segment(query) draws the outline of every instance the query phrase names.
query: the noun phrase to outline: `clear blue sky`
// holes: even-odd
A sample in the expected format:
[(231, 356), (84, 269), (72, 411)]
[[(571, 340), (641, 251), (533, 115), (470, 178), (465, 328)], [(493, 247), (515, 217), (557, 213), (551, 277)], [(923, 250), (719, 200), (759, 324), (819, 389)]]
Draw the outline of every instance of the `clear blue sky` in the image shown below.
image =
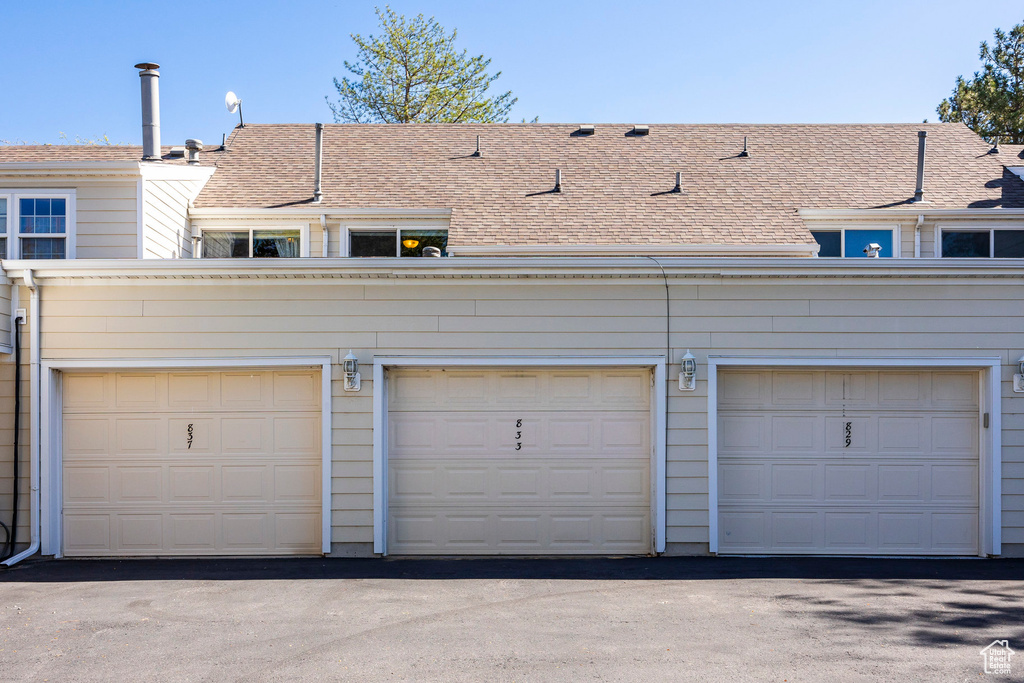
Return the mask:
[[(949, 93), (958, 74), (971, 75), (978, 67), (978, 45), (998, 27), (1008, 29), (1024, 20), (1022, 0), (983, 0), (810, 2), (649, 0), (638, 2), (531, 0), (492, 3), (449, 0), (416, 1), (396, 0), (390, 4), (398, 13), (433, 15), (445, 28), (458, 28), (461, 46), (492, 58), (492, 69), (504, 72), (496, 84), (519, 97), (512, 120), (539, 116), (542, 122), (912, 122), (937, 119), (934, 107)], [(247, 122), (332, 122), (324, 96), (334, 92), (331, 80), (356, 53), (348, 34), (377, 32), (372, 1), (173, 0), (169, 2), (10, 0), (2, 12), (5, 29), (0, 47), (0, 140), (59, 143), (58, 134), (138, 144), (141, 140), (138, 61), (160, 63), (163, 144), (181, 144), (188, 136), (214, 143), (237, 122), (223, 107), (224, 92), (234, 90), (242, 99)]]

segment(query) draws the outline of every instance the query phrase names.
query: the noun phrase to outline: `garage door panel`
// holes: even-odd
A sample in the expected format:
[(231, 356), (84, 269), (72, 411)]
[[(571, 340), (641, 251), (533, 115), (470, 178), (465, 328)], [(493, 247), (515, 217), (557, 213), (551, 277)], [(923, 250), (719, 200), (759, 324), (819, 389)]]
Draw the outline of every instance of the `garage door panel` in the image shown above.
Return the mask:
[(388, 457), (404, 459), (433, 458), (440, 452), (449, 457), (480, 458), (483, 453), (503, 452), (510, 459), (526, 457), (539, 452), (569, 457), (582, 454), (589, 457), (620, 458), (624, 454), (647, 452), (650, 447), (650, 425), (648, 413), (631, 413), (577, 412), (570, 416), (529, 412), (505, 412), (474, 414), (460, 412), (410, 412), (390, 414), (388, 422)]
[(823, 513), (819, 511), (780, 511), (771, 514), (770, 519), (771, 547), (781, 550), (812, 550), (823, 545)]
[(172, 550), (191, 551), (195, 552), (204, 551), (213, 551), (217, 546), (217, 518), (215, 514), (208, 513), (204, 514), (167, 514), (167, 532), (166, 547)]
[(221, 482), (220, 499), (229, 502), (261, 502), (269, 500), (269, 473), (270, 465), (262, 464), (252, 464), (250, 465), (225, 465), (220, 468)]
[(387, 551), (394, 554), (478, 554), (645, 553), (650, 551), (650, 371), (610, 369), (416, 370), (389, 371)]
[(440, 509), (430, 512), (396, 509), (389, 512), (388, 528), (389, 548), (393, 554), (447, 554), (453, 552), (473, 554), (513, 554), (644, 553), (649, 550), (650, 514), (641, 511), (619, 513), (582, 509), (541, 509), (530, 511), (514, 508), (504, 508), (485, 511), (467, 511), (456, 509)]
[(830, 502), (841, 502), (856, 501), (869, 502), (877, 499), (877, 469), (872, 465), (825, 464), (819, 467), (824, 470), (824, 501)]
[(115, 376), (114, 389), (115, 398), (113, 407), (117, 409), (153, 410), (164, 407), (160, 399), (166, 390), (166, 376), (162, 373), (119, 373)]
[(115, 419), (115, 447), (117, 453), (134, 455), (143, 454), (159, 454), (163, 452), (161, 445), (166, 443), (167, 435), (166, 423), (157, 418), (132, 417)]
[[(319, 400), (319, 370), (290, 370), (286, 371), (137, 373), (66, 374), (63, 388), (71, 387), (71, 402), (65, 401), (63, 450), (64, 470), (64, 551), (66, 555), (285, 554), (319, 554), (321, 484), (320, 415), (318, 404), (308, 411), (311, 399)], [(93, 388), (108, 392), (101, 400), (89, 400), (83, 393)], [(138, 410), (153, 403), (158, 409)]]
[(607, 504), (644, 505), (649, 499), (650, 474), (648, 462), (622, 463), (582, 459), (553, 461), (540, 459), (521, 460), (514, 464), (485, 462), (469, 467), (461, 459), (428, 461), (417, 460), (390, 462), (389, 467), (389, 496), (392, 506), (431, 504), (447, 505), (455, 501), (478, 506), (481, 502), (517, 499), (542, 504), (568, 500)]
[(212, 373), (183, 373), (177, 372), (168, 374), (168, 397), (167, 406), (171, 408), (202, 409), (212, 409), (218, 407), (220, 402), (220, 375)]
[(978, 514), (971, 512), (951, 513), (932, 513), (931, 518), (931, 532), (932, 546), (943, 550), (964, 553), (974, 553), (978, 543)]
[(476, 412), (517, 410), (523, 408), (538, 411), (560, 410), (565, 411), (607, 410), (621, 408), (649, 410), (650, 392), (649, 373), (639, 370), (610, 368), (596, 373), (589, 369), (569, 370), (546, 370), (516, 369), (500, 371), (488, 370), (405, 370), (390, 373), (388, 401), (390, 411), (396, 413), (423, 409), (453, 411), (469, 409)]
[(268, 527), (269, 515), (265, 513), (224, 513), (221, 518), (221, 525), (223, 537), (223, 547), (232, 551), (247, 550), (263, 550), (269, 548), (269, 531)]
[(215, 479), (215, 467), (211, 465), (198, 466), (194, 465), (170, 465), (168, 469), (169, 486), (168, 491), (170, 503), (179, 503), (214, 502)]
[(878, 546), (873, 514), (866, 512), (824, 512), (824, 548), (834, 551), (868, 551)]
[(118, 514), (114, 517), (115, 527), (115, 541), (114, 550), (123, 551), (161, 551), (165, 542), (163, 530), (163, 515), (157, 514)]
[(774, 417), (770, 420), (771, 438), (771, 447), (773, 452), (783, 452), (792, 453), (821, 451), (823, 442), (822, 421), (819, 417), (783, 415)]
[(722, 384), (730, 392), (719, 405), (719, 544), (722, 552), (838, 553), (976, 553), (978, 549), (979, 469), (978, 373), (968, 371), (828, 371), (794, 372), (765, 370), (722, 373)]
[(111, 472), (113, 480), (117, 483), (114, 489), (116, 493), (108, 502), (164, 502), (164, 488), (165, 468), (155, 465), (134, 466), (130, 465), (113, 465), (108, 468)]
[(771, 464), (771, 484), (772, 500), (783, 501), (803, 500), (808, 501), (819, 501), (823, 498), (821, 478), (823, 468), (816, 464), (805, 463), (801, 464)]

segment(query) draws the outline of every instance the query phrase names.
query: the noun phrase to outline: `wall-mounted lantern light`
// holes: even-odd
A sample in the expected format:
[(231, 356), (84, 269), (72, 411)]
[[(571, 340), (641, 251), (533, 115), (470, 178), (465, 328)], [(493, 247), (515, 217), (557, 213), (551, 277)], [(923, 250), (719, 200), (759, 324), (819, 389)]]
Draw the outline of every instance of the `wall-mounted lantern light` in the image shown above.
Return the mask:
[(681, 360), (681, 368), (679, 376), (679, 389), (682, 391), (694, 391), (696, 388), (696, 360), (688, 348)]
[(350, 350), (346, 357), (342, 361), (344, 376), (344, 390), (356, 392), (360, 390), (360, 382), (361, 378), (358, 372), (358, 361), (355, 355)]
[(1015, 393), (1024, 393), (1024, 355), (1018, 361), (1018, 372), (1013, 375), (1013, 379), (1012, 388)]

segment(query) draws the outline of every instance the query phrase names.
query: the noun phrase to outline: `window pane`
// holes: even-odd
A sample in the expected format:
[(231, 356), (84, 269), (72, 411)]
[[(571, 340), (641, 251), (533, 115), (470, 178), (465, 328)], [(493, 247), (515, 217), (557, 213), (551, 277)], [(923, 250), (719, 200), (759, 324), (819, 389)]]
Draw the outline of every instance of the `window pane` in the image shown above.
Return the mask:
[(300, 256), (300, 230), (292, 231), (254, 231), (253, 252), (253, 257), (269, 257), (296, 258)]
[(812, 231), (812, 235), (820, 247), (818, 254), (819, 257), (839, 257), (842, 255), (841, 248), (841, 232)]
[(845, 257), (866, 257), (864, 250), (869, 243), (876, 243), (881, 246), (880, 257), (893, 257), (892, 230), (845, 230)]
[(24, 259), (60, 259), (65, 258), (65, 240), (62, 238), (29, 238), (21, 240), (21, 257)]
[(989, 257), (990, 253), (989, 244), (989, 232), (959, 232), (943, 231), (941, 239), (942, 256), (954, 258)]
[(3, 236), (0, 240), (0, 259), (4, 259), (7, 258), (7, 238)]
[[(0, 234), (6, 234), (7, 230), (7, 198), (0, 198)], [(6, 256), (6, 251), (2, 251), (2, 256)]]
[(350, 232), (350, 255), (354, 257), (396, 257), (397, 243), (397, 234), (393, 231), (385, 232)]
[(994, 256), (998, 258), (1024, 258), (1024, 231), (1020, 230), (996, 230), (994, 233)]
[(65, 215), (66, 201), (62, 199), (35, 198), (37, 199), (21, 199), (19, 206), (21, 214), (20, 216), (19, 231), (26, 234), (61, 234), (65, 232), (66, 219)]
[(203, 231), (202, 250), (203, 258), (247, 258), (249, 254), (249, 232)]
[(420, 257), (425, 247), (435, 247), (441, 250), (442, 256), (446, 256), (447, 230), (401, 230), (400, 234), (401, 240), (401, 257)]

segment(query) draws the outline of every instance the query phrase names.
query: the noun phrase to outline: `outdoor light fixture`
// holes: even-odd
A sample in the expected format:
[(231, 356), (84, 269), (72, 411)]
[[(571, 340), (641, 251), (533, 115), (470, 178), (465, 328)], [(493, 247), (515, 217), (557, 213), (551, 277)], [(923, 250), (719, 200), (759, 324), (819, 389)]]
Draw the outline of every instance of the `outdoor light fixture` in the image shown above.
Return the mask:
[(347, 356), (343, 359), (342, 363), (344, 375), (344, 391), (360, 391), (360, 375), (358, 372), (358, 361), (355, 355), (350, 350)]
[(1018, 361), (1018, 373), (1013, 375), (1013, 379), (1012, 388), (1015, 393), (1024, 393), (1024, 355)]
[(408, 249), (412, 249), (419, 245), (419, 241), (415, 239), (406, 239), (401, 242), (403, 246)]
[(682, 391), (694, 391), (696, 388), (696, 360), (688, 348), (681, 360), (681, 370), (679, 376), (679, 389)]

